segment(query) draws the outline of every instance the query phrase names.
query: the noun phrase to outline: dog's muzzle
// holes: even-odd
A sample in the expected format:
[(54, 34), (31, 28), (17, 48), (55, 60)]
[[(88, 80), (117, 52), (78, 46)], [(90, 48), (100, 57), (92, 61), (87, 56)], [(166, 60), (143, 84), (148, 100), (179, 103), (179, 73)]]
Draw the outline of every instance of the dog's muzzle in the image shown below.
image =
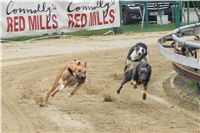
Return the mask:
[(143, 74), (139, 79), (140, 83), (142, 83), (142, 84), (146, 82), (146, 77), (147, 79), (146, 75), (144, 76)]
[(80, 74), (76, 75), (76, 76), (78, 83), (84, 83), (86, 79), (86, 75), (84, 74)]

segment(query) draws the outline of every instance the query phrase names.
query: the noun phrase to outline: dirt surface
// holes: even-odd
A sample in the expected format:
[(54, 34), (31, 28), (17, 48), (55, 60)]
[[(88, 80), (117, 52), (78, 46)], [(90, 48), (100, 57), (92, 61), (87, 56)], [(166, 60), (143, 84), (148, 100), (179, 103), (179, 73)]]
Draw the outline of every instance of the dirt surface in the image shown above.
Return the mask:
[[(175, 74), (167, 80), (166, 81), (163, 86), (165, 91), (170, 98), (172, 99), (169, 99), (174, 101), (172, 102), (176, 102), (180, 107), (183, 107), (189, 110), (199, 110), (200, 108), (200, 99), (199, 101), (200, 96), (197, 93), (197, 91), (194, 85), (194, 82), (182, 76)], [(170, 85), (170, 86), (167, 85), (171, 84)]]
[[(73, 133), (129, 133), (133, 132), (142, 133), (156, 132), (161, 133), (200, 133), (200, 110), (188, 110), (179, 106), (177, 103), (170, 100), (162, 86), (169, 87), (168, 84), (162, 84), (174, 74), (171, 63), (158, 53), (155, 44), (159, 37), (168, 33), (166, 32), (160, 32), (158, 33), (142, 33), (126, 34), (114, 36), (70, 37), (59, 39), (51, 39), (32, 42), (4, 43), (2, 47), (3, 60), (2, 61), (2, 131), (5, 133), (41, 133), (60, 133), (64, 132)], [(146, 101), (142, 101), (142, 85), (135, 90), (129, 83), (124, 86), (120, 95), (115, 94), (120, 82), (124, 65), (124, 61), (129, 48), (135, 43), (140, 41), (148, 44), (150, 55), (150, 64), (152, 65), (153, 71), (149, 86), (149, 90)], [(70, 98), (67, 95), (71, 88), (66, 88), (63, 93), (59, 93), (49, 100), (48, 107), (39, 107), (40, 98), (45, 95), (52, 85), (57, 73), (58, 69), (65, 63), (72, 61), (75, 58), (88, 62), (88, 75), (86, 83), (81, 90), (77, 94)], [(105, 102), (105, 99), (109, 99), (109, 102)]]

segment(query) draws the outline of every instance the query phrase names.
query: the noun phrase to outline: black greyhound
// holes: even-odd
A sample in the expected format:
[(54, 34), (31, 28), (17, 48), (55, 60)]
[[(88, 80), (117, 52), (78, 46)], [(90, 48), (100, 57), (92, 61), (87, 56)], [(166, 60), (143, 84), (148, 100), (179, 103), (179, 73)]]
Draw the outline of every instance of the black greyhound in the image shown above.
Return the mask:
[(128, 82), (129, 80), (133, 84), (134, 88), (137, 88), (137, 85), (139, 85), (143, 84), (144, 88), (143, 97), (144, 101), (146, 98), (146, 94), (147, 88), (151, 75), (152, 70), (151, 65), (150, 65), (146, 62), (144, 61), (140, 61), (142, 62), (133, 62), (129, 65), (124, 73), (124, 76), (118, 89), (117, 88), (117, 93), (119, 94), (124, 84)]

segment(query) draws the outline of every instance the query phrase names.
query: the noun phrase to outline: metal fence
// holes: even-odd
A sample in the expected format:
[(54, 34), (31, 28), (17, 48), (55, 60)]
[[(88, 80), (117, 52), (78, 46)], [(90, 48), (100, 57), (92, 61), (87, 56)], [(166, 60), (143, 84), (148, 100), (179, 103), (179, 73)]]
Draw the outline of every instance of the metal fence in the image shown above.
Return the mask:
[[(196, 36), (199, 40), (200, 28), (200, 23), (196, 23), (196, 24), (187, 25), (176, 29), (170, 34), (160, 38), (157, 42), (157, 46), (161, 54), (173, 62), (173, 67), (175, 71), (181, 75), (182, 75), (191, 80), (195, 80), (198, 94), (200, 94), (200, 72), (199, 74), (200, 66), (200, 60), (198, 56), (197, 58), (197, 50), (200, 49), (200, 45), (199, 41), (195, 42), (187, 40), (185, 40), (181, 37), (186, 36), (191, 36), (189, 35)], [(188, 49), (190, 54), (184, 54), (181, 50), (181, 53), (173, 52), (176, 51), (176, 46), (172, 45), (176, 43), (187, 49)], [(170, 42), (170, 41), (174, 42), (170, 45), (166, 45), (166, 42)], [(173, 51), (168, 49), (169, 48), (175, 48)]]
[[(171, 30), (173, 29), (181, 26), (190, 24), (200, 22), (200, 2), (196, 1), (164, 1), (166, 2), (160, 1), (161, 2), (155, 1), (145, 1), (124, 0), (120, 1), (120, 13), (121, 25), (120, 29), (113, 28), (115, 32), (117, 32), (146, 31), (150, 30), (148, 31), (156, 30), (154, 31), (161, 30)], [(169, 13), (168, 14), (168, 22), (166, 23), (162, 21), (164, 21), (162, 17), (166, 14), (165, 11), (165, 7), (168, 3), (168, 10), (167, 12), (171, 12)], [(126, 17), (132, 18), (133, 21), (128, 24), (124, 21)], [(151, 19), (152, 17), (152, 13), (156, 13), (156, 19), (153, 23)], [(134, 16), (136, 21), (137, 20), (138, 20), (137, 16), (138, 17), (140, 18), (138, 22), (134, 22)], [(127, 12), (131, 12), (132, 13), (127, 13)]]

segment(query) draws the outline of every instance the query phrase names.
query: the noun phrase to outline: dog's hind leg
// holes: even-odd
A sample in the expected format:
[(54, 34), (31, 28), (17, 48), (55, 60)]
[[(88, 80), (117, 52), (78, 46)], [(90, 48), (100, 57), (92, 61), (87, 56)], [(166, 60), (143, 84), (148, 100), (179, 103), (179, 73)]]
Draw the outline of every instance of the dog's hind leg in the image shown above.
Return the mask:
[(45, 98), (44, 99), (42, 104), (39, 105), (42, 107), (46, 106), (46, 105), (48, 101), (49, 97), (53, 91), (57, 88), (58, 84), (57, 86), (53, 86), (51, 90), (47, 93)]
[(53, 88), (46, 94), (46, 95), (44, 99), (43, 98), (43, 102), (40, 104), (40, 108), (41, 107), (47, 106), (47, 103), (50, 95), (51, 95)]
[[(62, 85), (58, 85), (55, 90), (54, 89), (52, 93), (51, 91), (51, 95), (53, 98), (55, 94), (61, 90), (61, 89), (58, 88), (62, 88), (64, 87)], [(62, 86), (63, 87), (61, 87), (61, 86)]]
[(59, 88), (62, 82), (62, 80), (58, 81), (61, 82), (56, 84), (54, 83), (53, 85), (50, 91), (49, 91), (44, 99), (43, 103), (39, 106), (43, 107), (41, 106), (46, 106), (47, 103), (50, 95), (53, 96), (59, 91), (58, 86)]

